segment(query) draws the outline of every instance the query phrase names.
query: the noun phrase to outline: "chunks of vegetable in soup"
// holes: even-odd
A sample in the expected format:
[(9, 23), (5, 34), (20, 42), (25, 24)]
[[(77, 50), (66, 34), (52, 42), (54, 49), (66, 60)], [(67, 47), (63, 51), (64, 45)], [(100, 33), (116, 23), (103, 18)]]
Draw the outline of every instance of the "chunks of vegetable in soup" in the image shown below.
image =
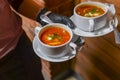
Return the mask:
[(46, 29), (45, 30), (41, 35), (40, 38), (41, 41), (46, 44), (51, 46), (55, 46), (60, 45), (65, 43), (70, 39), (70, 35), (69, 32), (62, 28), (58, 27), (50, 26), (52, 27), (50, 27)]
[(94, 17), (104, 14), (105, 12), (102, 8), (94, 5), (80, 5), (82, 6), (78, 6), (76, 9), (77, 14), (78, 14), (85, 17)]

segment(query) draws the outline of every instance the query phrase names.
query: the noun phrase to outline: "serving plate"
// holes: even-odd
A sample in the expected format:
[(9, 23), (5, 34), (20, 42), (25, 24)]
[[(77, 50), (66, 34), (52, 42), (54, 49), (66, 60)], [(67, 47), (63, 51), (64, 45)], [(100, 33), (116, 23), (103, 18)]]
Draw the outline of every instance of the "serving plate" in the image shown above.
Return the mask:
[[(90, 32), (84, 31), (77, 27), (74, 29), (73, 30), (74, 34), (79, 35), (77, 36), (88, 37), (97, 37), (105, 35), (113, 31), (112, 25), (109, 24), (110, 20), (108, 20), (105, 26), (102, 28), (98, 30), (93, 31), (95, 32)], [(115, 22), (115, 26), (116, 28), (118, 24), (118, 20), (115, 16), (115, 20), (116, 24)], [(74, 22), (75, 20), (74, 15), (69, 18)]]
[(61, 62), (69, 60), (75, 57), (76, 53), (72, 54), (74, 53), (69, 53), (62, 57), (53, 58), (46, 55), (41, 51), (43, 50), (40, 50), (39, 46), (38, 48), (38, 42), (37, 37), (34, 37), (33, 44), (33, 50), (35, 51), (36, 55), (45, 60), (52, 62)]

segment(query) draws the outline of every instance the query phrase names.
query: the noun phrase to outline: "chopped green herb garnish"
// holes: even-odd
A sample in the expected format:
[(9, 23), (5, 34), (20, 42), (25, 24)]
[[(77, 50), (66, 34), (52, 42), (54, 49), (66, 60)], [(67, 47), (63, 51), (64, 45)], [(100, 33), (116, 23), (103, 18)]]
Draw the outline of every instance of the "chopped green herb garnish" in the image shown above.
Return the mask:
[(53, 33), (54, 34), (50, 34), (48, 37), (48, 40), (52, 40), (56, 38), (56, 40), (57, 38), (60, 42), (62, 38), (59, 34)]
[(96, 8), (94, 8), (92, 9), (84, 15), (87, 17), (95, 16), (101, 14), (101, 11)]

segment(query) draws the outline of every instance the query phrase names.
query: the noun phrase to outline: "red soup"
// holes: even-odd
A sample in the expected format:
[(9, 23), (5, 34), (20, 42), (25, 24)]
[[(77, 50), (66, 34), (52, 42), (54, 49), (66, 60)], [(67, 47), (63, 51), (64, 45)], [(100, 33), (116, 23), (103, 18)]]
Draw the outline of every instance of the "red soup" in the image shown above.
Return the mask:
[(50, 26), (50, 27), (44, 30), (40, 37), (40, 40), (44, 43), (51, 46), (56, 46), (66, 43), (70, 38), (70, 36), (69, 32), (62, 28), (58, 27)]
[(82, 16), (89, 17), (94, 17), (99, 16), (105, 13), (105, 11), (100, 7), (93, 5), (89, 5), (85, 4), (87, 5), (82, 5), (77, 7), (76, 9), (76, 13)]

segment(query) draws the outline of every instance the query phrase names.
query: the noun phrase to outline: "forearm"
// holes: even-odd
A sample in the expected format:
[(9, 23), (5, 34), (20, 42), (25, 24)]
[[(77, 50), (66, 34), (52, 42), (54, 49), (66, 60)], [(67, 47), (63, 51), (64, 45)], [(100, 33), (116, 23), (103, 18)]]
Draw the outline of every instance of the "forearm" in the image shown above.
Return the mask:
[(34, 28), (37, 26), (41, 26), (37, 21), (36, 23), (36, 18), (38, 14), (41, 10), (42, 9), (45, 7), (45, 2), (42, 0), (24, 0), (21, 4), (18, 9), (18, 12), (17, 12), (11, 7), (13, 11), (18, 15), (16, 16), (20, 16), (22, 24), (21, 26), (22, 28), (25, 32), (31, 41), (33, 40), (34, 36)]
[(25, 32), (30, 40), (32, 41), (35, 35), (34, 32), (34, 28), (37, 26), (41, 26), (38, 22), (32, 19), (28, 18), (25, 16), (24, 16), (16, 11), (11, 7), (11, 8), (16, 15), (16, 17), (17, 17), (20, 22), (21, 20), (21, 26), (22, 28)]

